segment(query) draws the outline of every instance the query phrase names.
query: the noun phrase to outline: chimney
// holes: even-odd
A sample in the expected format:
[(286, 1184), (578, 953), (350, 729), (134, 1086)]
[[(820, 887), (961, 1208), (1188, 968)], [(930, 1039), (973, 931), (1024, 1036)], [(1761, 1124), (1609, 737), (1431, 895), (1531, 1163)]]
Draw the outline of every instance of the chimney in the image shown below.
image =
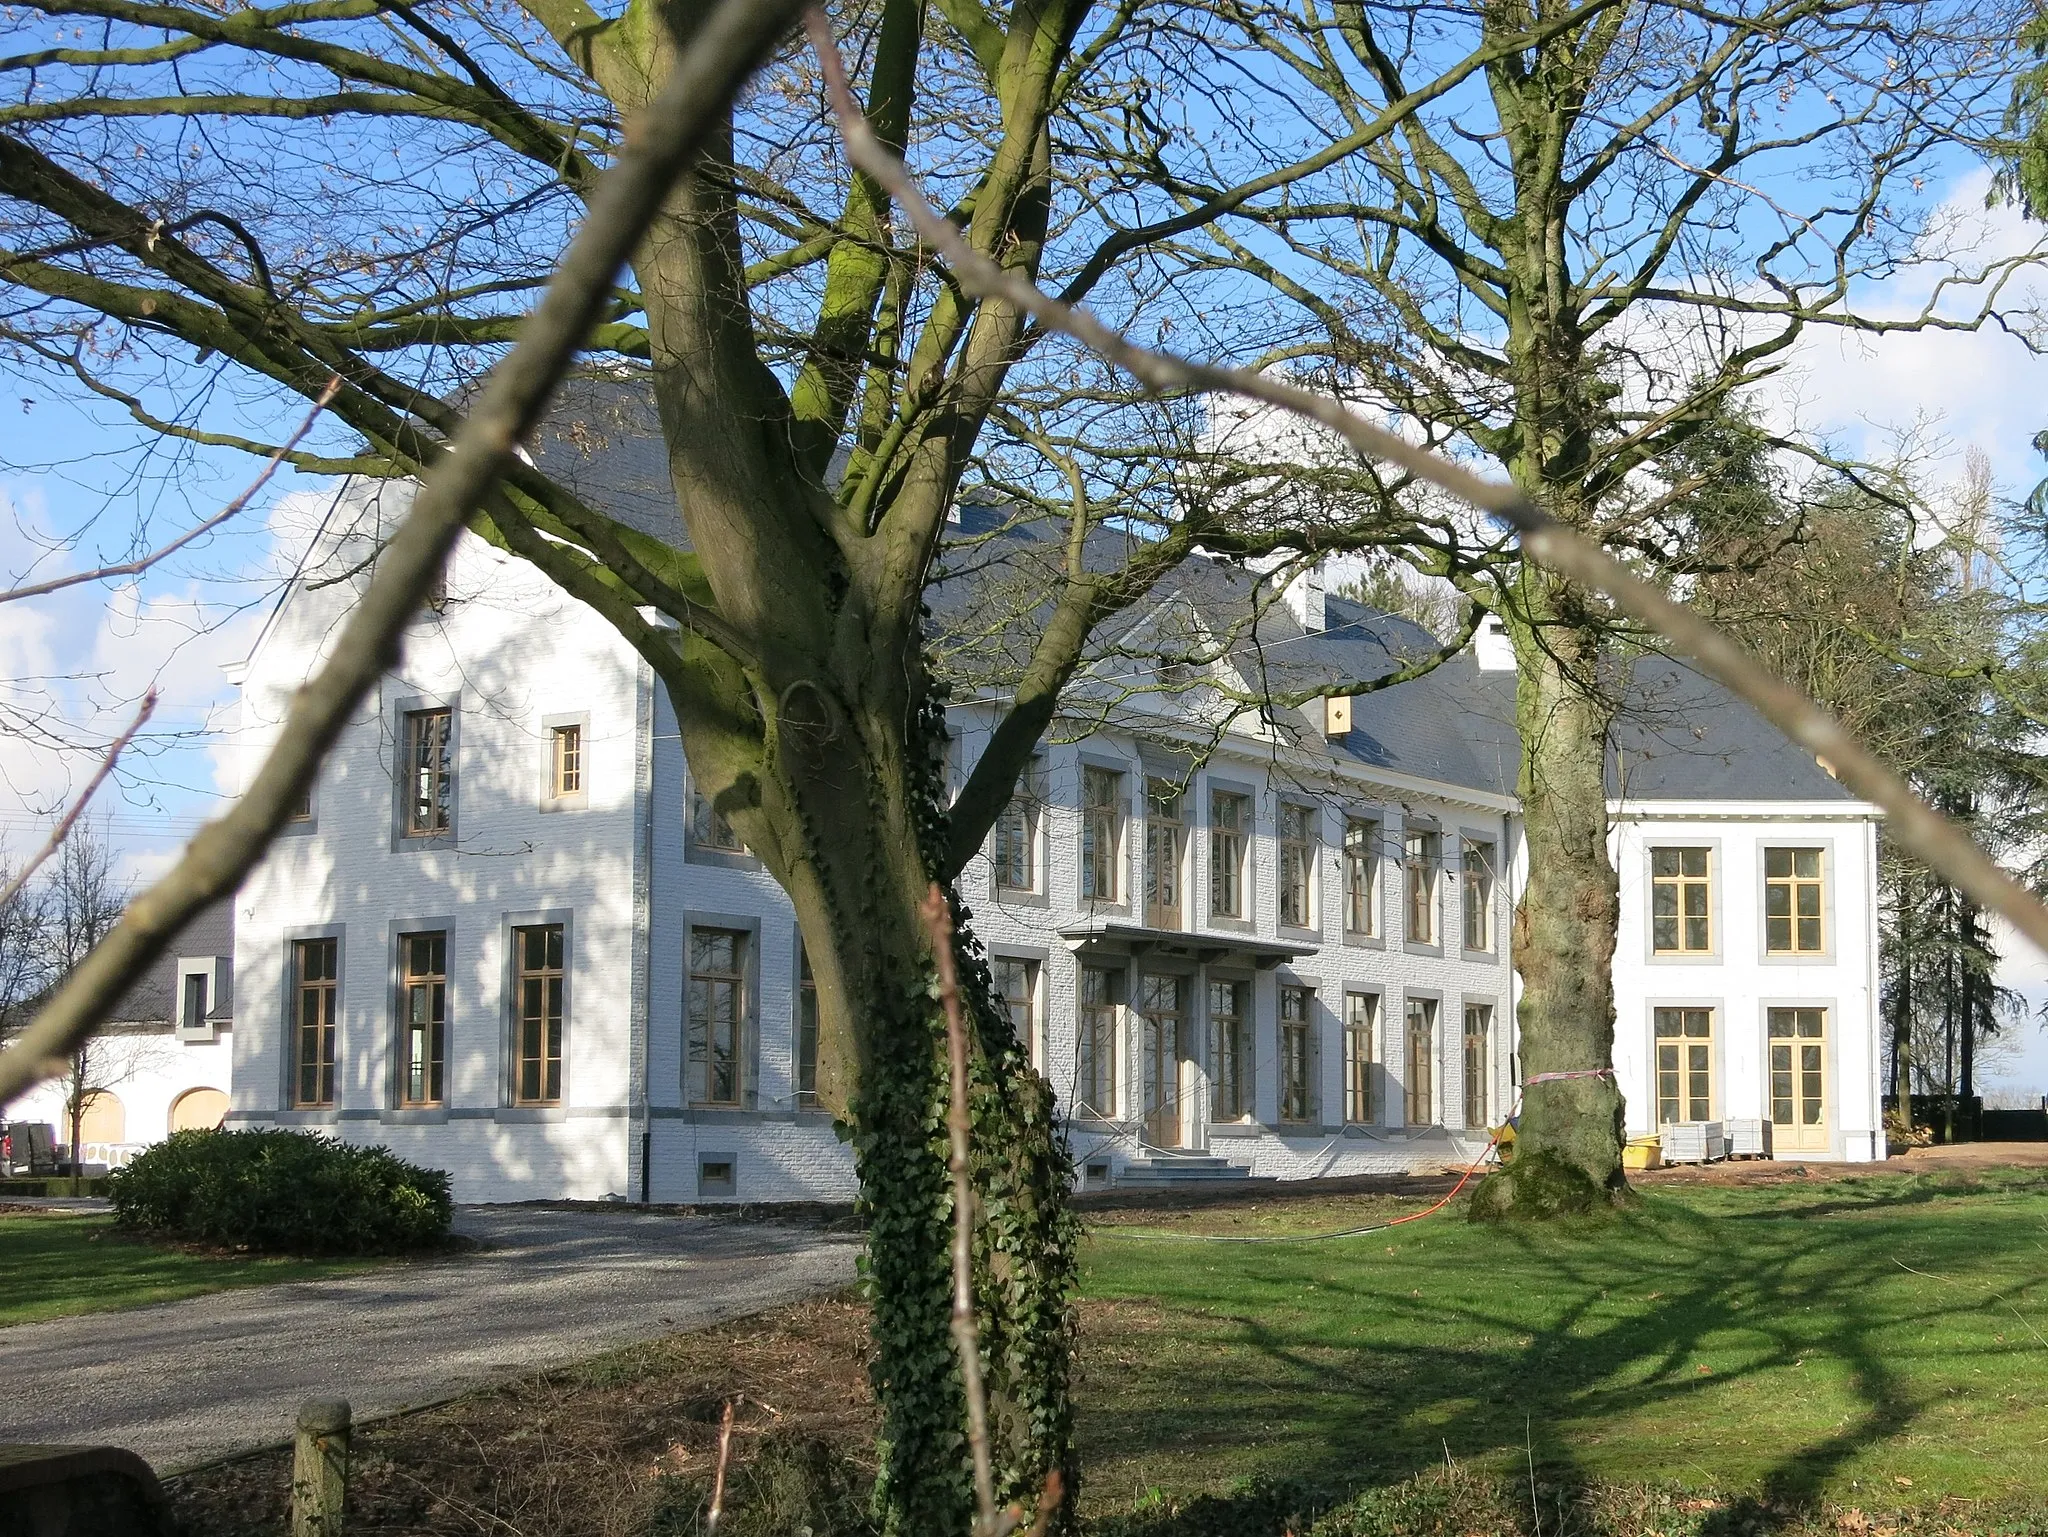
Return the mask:
[(1294, 575), (1283, 592), (1283, 601), (1306, 632), (1314, 633), (1326, 629), (1325, 582), (1323, 564), (1319, 561)]
[(1479, 669), (1483, 672), (1516, 671), (1516, 663), (1513, 646), (1498, 615), (1488, 613), (1482, 617), (1480, 625), (1474, 636), (1472, 647)]

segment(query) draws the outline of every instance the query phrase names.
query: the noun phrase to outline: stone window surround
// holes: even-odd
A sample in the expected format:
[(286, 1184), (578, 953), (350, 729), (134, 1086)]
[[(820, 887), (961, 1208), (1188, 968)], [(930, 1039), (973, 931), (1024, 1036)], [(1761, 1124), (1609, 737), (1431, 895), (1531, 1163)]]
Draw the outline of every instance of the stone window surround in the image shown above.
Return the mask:
[[(539, 808), (542, 812), (563, 812), (589, 809), (592, 760), (592, 740), (589, 711), (544, 715), (541, 721), (541, 750)], [(576, 792), (559, 796), (554, 793), (555, 730), (571, 726), (579, 731), (580, 787)]]
[[(463, 772), (461, 753), (463, 722), (462, 693), (458, 691), (442, 694), (428, 693), (399, 696), (387, 701), (390, 721), (392, 813), (390, 845), (392, 853), (455, 848), (460, 834)], [(413, 835), (406, 833), (409, 792), (409, 767), (406, 763), (408, 716), (445, 709), (449, 718), (448, 742), (449, 826), (445, 832), (427, 835)]]
[[(1646, 964), (1660, 967), (1718, 965), (1726, 959), (1724, 917), (1728, 869), (1724, 856), (1724, 840), (1718, 835), (1693, 835), (1643, 836), (1641, 848), (1643, 939), (1643, 956)], [(1705, 848), (1708, 852), (1708, 916), (1710, 948), (1704, 952), (1662, 952), (1655, 950), (1653, 853), (1658, 849)], [(1761, 852), (1758, 857), (1758, 921), (1762, 922)]]
[[(1839, 869), (1834, 836), (1793, 835), (1759, 832), (1755, 842), (1753, 885), (1756, 921), (1756, 954), (1760, 963), (1771, 967), (1833, 965), (1837, 960), (1837, 892)], [(1766, 919), (1766, 852), (1778, 849), (1821, 849), (1823, 949), (1816, 951), (1770, 952)]]
[[(575, 945), (574, 910), (568, 907), (502, 912), (499, 919), (501, 956), (500, 981), (499, 1063), (496, 1078), (498, 1105), (502, 1110), (521, 1112), (560, 1110), (573, 1105), (576, 974), (579, 956)], [(559, 924), (563, 931), (562, 1071), (561, 1093), (557, 1101), (544, 1104), (521, 1104), (517, 1097), (519, 1006), (517, 929)]]
[[(678, 1026), (680, 1038), (678, 1101), (682, 1117), (702, 1122), (759, 1118), (762, 1031), (761, 994), (763, 920), (760, 916), (691, 909), (682, 913), (680, 972), (681, 987)], [(743, 1076), (739, 1106), (698, 1104), (692, 1101), (689, 1063), (690, 935), (699, 928), (743, 932), (748, 936), (746, 961), (743, 973), (742, 1026), (746, 1037), (740, 1055)]]

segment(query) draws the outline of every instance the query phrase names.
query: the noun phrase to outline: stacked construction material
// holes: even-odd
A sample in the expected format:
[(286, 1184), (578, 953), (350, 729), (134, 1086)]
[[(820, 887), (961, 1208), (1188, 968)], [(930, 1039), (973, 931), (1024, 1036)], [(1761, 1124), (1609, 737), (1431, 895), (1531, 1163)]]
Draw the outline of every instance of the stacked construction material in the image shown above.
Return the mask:
[(1738, 1119), (1727, 1122), (1729, 1156), (1736, 1158), (1767, 1158), (1772, 1157), (1771, 1124), (1767, 1119)]
[(1725, 1159), (1730, 1151), (1722, 1122), (1705, 1121), (1668, 1124), (1662, 1130), (1662, 1149), (1664, 1160), (1669, 1163), (1703, 1163)]

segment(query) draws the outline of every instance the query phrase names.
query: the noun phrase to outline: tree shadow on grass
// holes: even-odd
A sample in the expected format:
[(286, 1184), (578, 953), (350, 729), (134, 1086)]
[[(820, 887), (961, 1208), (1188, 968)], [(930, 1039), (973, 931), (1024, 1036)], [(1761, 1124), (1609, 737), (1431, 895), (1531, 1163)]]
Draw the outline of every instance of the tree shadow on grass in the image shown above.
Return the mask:
[(1963, 1202), (1931, 1226), (1915, 1210), (1972, 1192), (1947, 1179), (1885, 1189), (1775, 1191), (1766, 1211), (1706, 1212), (1672, 1196), (1647, 1196), (1636, 1214), (1594, 1234), (1511, 1228), (1442, 1233), (1431, 1276), (1373, 1240), (1322, 1246), (1176, 1248), (1154, 1268), (1169, 1320), (1131, 1361), (1123, 1391), (1083, 1395), (1084, 1454), (1106, 1445), (1123, 1461), (1193, 1462), (1197, 1478), (1234, 1466), (1285, 1472), (1289, 1485), (1248, 1488), (1236, 1502), (1243, 1524), (1199, 1522), (1199, 1530), (1276, 1533), (1300, 1522), (1302, 1505), (1395, 1485), (1445, 1461), (1527, 1469), (1532, 1483), (1560, 1489), (1629, 1477), (1628, 1440), (1665, 1434), (1680, 1449), (1641, 1473), (1735, 1492), (1693, 1525), (1705, 1537), (1770, 1532), (1797, 1524), (1861, 1457), (1912, 1432), (1943, 1389), (1915, 1369), (1968, 1370), (1987, 1295), (1980, 1285), (1903, 1285), (1901, 1250), (2016, 1254), (2040, 1241), (2034, 1224), (1995, 1221)]

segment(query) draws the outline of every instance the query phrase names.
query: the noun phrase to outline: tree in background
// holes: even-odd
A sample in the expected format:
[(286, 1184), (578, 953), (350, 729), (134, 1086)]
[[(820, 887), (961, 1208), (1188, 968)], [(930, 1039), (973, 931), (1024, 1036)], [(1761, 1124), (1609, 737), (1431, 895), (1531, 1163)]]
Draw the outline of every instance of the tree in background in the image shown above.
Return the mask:
[[(2048, 758), (2039, 729), (2048, 695), (2039, 607), (2004, 547), (2016, 528), (2000, 514), (1987, 460), (1973, 450), (1959, 483), (1931, 488), (1910, 458), (1886, 474), (1855, 480), (1830, 474), (1798, 492), (1769, 458), (1745, 457), (1748, 468), (1700, 492), (1701, 562), (1718, 568), (1696, 580), (1694, 601), (1767, 662), (1847, 723), (1930, 801), (1964, 826), (2037, 891), (2048, 883), (2042, 834), (2048, 831)], [(1887, 1061), (1896, 1140), (1914, 1136), (1907, 1108), (1915, 1094), (1943, 1096), (1942, 1133), (1954, 1136), (1956, 1102), (1973, 1096), (1977, 1055), (1985, 1040), (2013, 1023), (2016, 998), (1995, 983), (1999, 957), (1975, 904), (1880, 834), (1882, 1013), (1889, 1023)], [(1763, 441), (1752, 424), (1734, 421), (1715, 430)]]
[[(1712, 10), (1653, 1), (1582, 8), (1529, 1), (1419, 12), (1399, 5), (1212, 6), (1182, 46), (1187, 74), (1224, 82), (1192, 104), (1151, 102), (1129, 162), (1190, 211), (1221, 207), (1177, 248), (1189, 270), (1257, 273), (1281, 302), (1211, 319), (1291, 358), (1366, 410), (1408, 423), (1423, 439), (1489, 460), (1549, 514), (1658, 576), (1694, 575), (1692, 493), (1723, 473), (1686, 445), (1783, 366), (1815, 329), (1868, 332), (2025, 323), (2014, 275), (2039, 263), (2043, 249), (1979, 258), (1936, 202), (1947, 164), (1997, 125), (2012, 84), (2000, 61), (2027, 8), (1931, 0), (1756, 0)], [(1516, 650), (1529, 883), (1515, 920), (1521, 1061), (1529, 1075), (1515, 1163), (1481, 1187), (1476, 1207), (1501, 1214), (1590, 1206), (1620, 1188), (1621, 1100), (1611, 1075), (1616, 878), (1608, 857), (1603, 748), (1621, 690), (1612, 610), (1597, 596), (1525, 563), (1477, 531), (1465, 554), (1420, 551), (1421, 569), (1449, 576), (1501, 617)], [(1905, 271), (1926, 277), (1935, 297), (1921, 314), (1864, 311), (1864, 287)], [(1230, 196), (1248, 162), (1317, 158), (1317, 173)], [(1478, 73), (1449, 81), (1444, 56), (1485, 59)], [(1361, 139), (1388, 111), (1403, 109), (1397, 133)], [(1362, 474), (1364, 495), (1388, 490)]]
[[(32, 880), (13, 890), (0, 905), (0, 1045), (4, 1045), (26, 1020), (34, 1003), (45, 993), (49, 981), (47, 973), (49, 914), (44, 886)], [(0, 848), (0, 890), (13, 888), (19, 868), (4, 848)]]

